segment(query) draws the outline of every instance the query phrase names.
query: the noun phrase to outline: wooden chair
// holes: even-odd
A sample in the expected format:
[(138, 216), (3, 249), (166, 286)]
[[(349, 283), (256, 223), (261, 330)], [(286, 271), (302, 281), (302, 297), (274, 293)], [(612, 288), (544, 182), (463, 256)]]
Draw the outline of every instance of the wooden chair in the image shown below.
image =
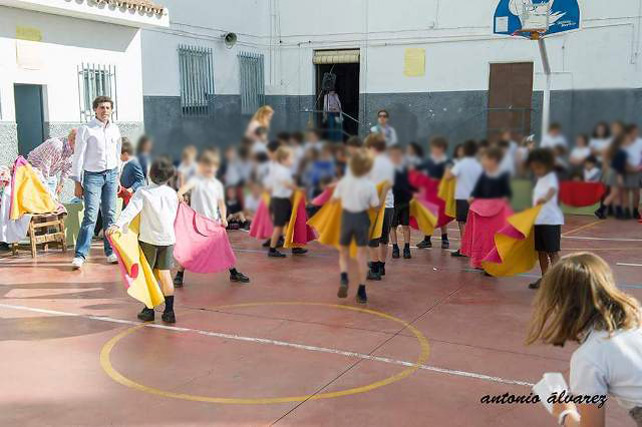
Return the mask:
[[(55, 214), (56, 213), (44, 214), (33, 215), (28, 228), (28, 233), (32, 258), (36, 257), (38, 245), (44, 245), (43, 248), (47, 252), (50, 243), (58, 244), (63, 252), (66, 252), (67, 248), (65, 229), (65, 221), (66, 213)], [(16, 255), (18, 251), (18, 243), (12, 245), (13, 254)]]

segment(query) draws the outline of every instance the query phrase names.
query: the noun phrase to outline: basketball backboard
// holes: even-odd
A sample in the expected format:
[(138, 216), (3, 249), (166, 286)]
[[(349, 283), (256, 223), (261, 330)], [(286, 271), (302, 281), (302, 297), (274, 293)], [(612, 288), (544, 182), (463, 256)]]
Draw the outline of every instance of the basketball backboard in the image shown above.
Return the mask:
[(579, 29), (581, 21), (580, 7), (577, 0), (500, 0), (494, 16), (494, 34), (520, 36), (531, 38), (538, 38), (560, 33)]

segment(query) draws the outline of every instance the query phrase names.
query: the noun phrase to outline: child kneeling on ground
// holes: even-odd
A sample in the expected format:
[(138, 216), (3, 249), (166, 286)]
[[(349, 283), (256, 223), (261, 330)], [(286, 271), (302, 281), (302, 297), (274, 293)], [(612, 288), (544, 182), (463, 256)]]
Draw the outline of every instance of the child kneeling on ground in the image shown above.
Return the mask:
[(360, 149), (352, 155), (349, 165), (351, 173), (340, 180), (333, 193), (333, 200), (339, 200), (342, 205), (340, 240), (340, 255), (339, 264), (341, 273), (339, 290), (337, 296), (346, 299), (349, 285), (348, 272), (348, 266), (350, 255), (350, 246), (353, 240), (357, 247), (357, 255), (359, 288), (356, 297), (357, 302), (363, 304), (367, 303), (367, 297), (365, 285), (368, 273), (367, 258), (367, 246), (369, 242), (370, 220), (367, 211), (372, 208), (378, 209), (384, 204), (387, 190), (383, 190), (381, 198), (377, 193), (377, 189), (374, 183), (367, 177), (373, 166), (374, 160), (371, 154), (365, 149)]
[[(107, 230), (108, 235), (123, 229), (129, 224), (140, 214), (139, 245), (156, 277), (160, 284), (165, 300), (165, 309), (162, 315), (162, 320), (167, 323), (176, 323), (173, 307), (174, 303), (174, 287), (172, 282), (171, 271), (174, 265), (173, 250), (176, 240), (174, 228), (174, 224), (178, 208), (178, 202), (175, 191), (166, 184), (174, 175), (174, 168), (170, 159), (165, 157), (160, 157), (152, 163), (149, 176), (152, 183), (138, 189), (114, 225)], [(155, 311), (146, 307), (138, 315), (139, 319), (145, 321), (154, 321)]]

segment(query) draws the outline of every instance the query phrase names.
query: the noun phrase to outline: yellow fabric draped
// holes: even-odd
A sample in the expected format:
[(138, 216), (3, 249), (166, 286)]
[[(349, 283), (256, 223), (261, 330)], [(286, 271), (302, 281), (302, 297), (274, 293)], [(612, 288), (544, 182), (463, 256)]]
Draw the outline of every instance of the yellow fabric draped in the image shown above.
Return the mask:
[(57, 206), (46, 187), (40, 180), (30, 164), (26, 163), (17, 167), (14, 175), (11, 211), (10, 216), (10, 220), (17, 220), (25, 214), (41, 214), (54, 212)]
[(533, 269), (538, 259), (534, 244), (534, 224), (542, 206), (536, 206), (520, 213), (510, 216), (507, 220), (508, 222), (520, 236), (515, 235), (511, 236), (501, 233), (496, 233), (494, 237), (497, 253), (501, 259), (501, 263), (487, 262), (482, 263), (484, 270), (491, 275), (497, 277), (506, 277), (521, 274), (529, 271)]
[(420, 202), (413, 198), (411, 201), (409, 206), (410, 210), (410, 217), (415, 219), (418, 227), (421, 232), (425, 235), (431, 236), (433, 233), (438, 220), (435, 214), (434, 214)]
[(295, 227), (299, 208), (299, 206), (302, 202), (305, 203), (305, 196), (303, 191), (298, 190), (293, 193), (292, 199), (292, 210), (290, 219), (288, 223), (287, 229), (285, 230), (284, 243), (284, 247), (288, 248), (302, 247), (305, 246), (294, 243), (293, 244)]
[(154, 308), (164, 302), (164, 296), (157, 280), (145, 256), (138, 243), (138, 235), (140, 220), (140, 214), (131, 223), (127, 232), (118, 231), (111, 235), (110, 239), (113, 248), (117, 253), (119, 260), (120, 268), (127, 286), (127, 293), (133, 298), (139, 301), (149, 308)]
[[(340, 247), (339, 242), (340, 238), (341, 224), (342, 207), (340, 202), (329, 200), (307, 223), (317, 231), (318, 237), (317, 239), (320, 243), (338, 248)], [(383, 203), (379, 210), (371, 209), (368, 210), (368, 215), (370, 219), (370, 239), (376, 239), (381, 237), (385, 207)], [(353, 240), (350, 247), (350, 253), (352, 257), (356, 257), (357, 246)], [(377, 191), (380, 197), (385, 183), (377, 184)]]
[(454, 179), (447, 180), (443, 178), (440, 182), (438, 190), (438, 197), (445, 201), (445, 214), (452, 218), (456, 218), (456, 207), (455, 194), (456, 180)]
[(266, 191), (261, 194), (261, 197), (267, 207), (268, 206), (270, 205), (271, 198), (270, 193)]

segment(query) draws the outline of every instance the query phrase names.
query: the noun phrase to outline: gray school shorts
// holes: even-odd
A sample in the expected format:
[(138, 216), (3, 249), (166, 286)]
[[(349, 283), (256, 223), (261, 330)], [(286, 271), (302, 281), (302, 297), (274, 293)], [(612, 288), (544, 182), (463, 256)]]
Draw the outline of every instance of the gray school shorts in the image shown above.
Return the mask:
[(140, 247), (146, 259), (153, 270), (170, 270), (174, 268), (173, 245), (167, 246), (159, 246), (140, 241), (139, 242)]
[(354, 238), (357, 246), (361, 247), (368, 246), (370, 221), (367, 211), (353, 213), (343, 210), (341, 220), (341, 227), (339, 243), (342, 246), (349, 246)]

